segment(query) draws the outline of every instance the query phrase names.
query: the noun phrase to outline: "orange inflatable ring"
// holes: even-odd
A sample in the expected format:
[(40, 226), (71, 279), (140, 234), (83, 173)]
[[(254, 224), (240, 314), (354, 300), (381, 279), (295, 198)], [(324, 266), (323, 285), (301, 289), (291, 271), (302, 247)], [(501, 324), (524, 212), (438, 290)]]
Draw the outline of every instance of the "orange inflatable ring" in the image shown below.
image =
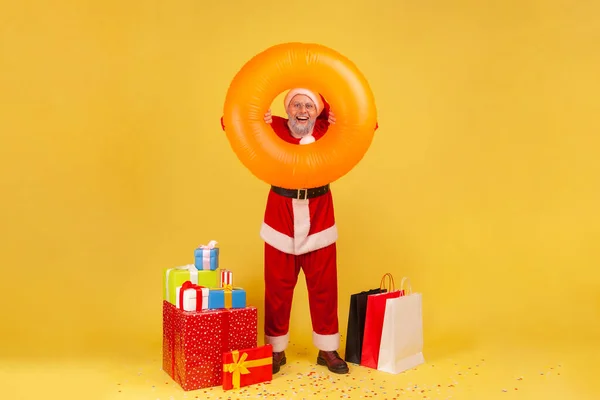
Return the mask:
[[(269, 184), (286, 188), (299, 189), (317, 187), (331, 183), (348, 173), (363, 157), (370, 146), (376, 129), (377, 119), (374, 97), (366, 79), (351, 61), (339, 53), (322, 45), (301, 43), (286, 43), (271, 47), (255, 56), (243, 66), (231, 83), (226, 96), (223, 118), (224, 129), (231, 146), (240, 161), (259, 179)], [(321, 94), (327, 101), (336, 117), (336, 123), (330, 125), (326, 134), (318, 140), (308, 145), (299, 145), (286, 142), (280, 138), (264, 120), (264, 114), (271, 106), (272, 101), (282, 92), (295, 87), (309, 87)]]

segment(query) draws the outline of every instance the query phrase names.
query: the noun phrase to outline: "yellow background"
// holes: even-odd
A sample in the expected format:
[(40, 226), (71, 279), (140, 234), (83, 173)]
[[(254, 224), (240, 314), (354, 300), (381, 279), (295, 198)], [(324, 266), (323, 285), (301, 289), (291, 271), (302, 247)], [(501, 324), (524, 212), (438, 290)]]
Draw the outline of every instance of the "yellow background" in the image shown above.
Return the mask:
[[(333, 48), (353, 60), (369, 80), (377, 100), (380, 127), (363, 162), (333, 186), (339, 232), (340, 329), (344, 335), (350, 294), (378, 286), (382, 273), (411, 277), (414, 290), (423, 293), (426, 357), (463, 351), (481, 345), (562, 347), (566, 353), (597, 348), (600, 335), (599, 171), (600, 5), (591, 1), (342, 1), (303, 3), (275, 1), (72, 1), (0, 3), (0, 253), (2, 257), (0, 354), (4, 357), (67, 357), (82, 355), (137, 357), (160, 353), (161, 333), (162, 270), (193, 262), (193, 248), (214, 238), (221, 245), (221, 265), (234, 271), (235, 283), (247, 289), (249, 303), (259, 307), (262, 324), (262, 243), (258, 235), (268, 188), (244, 169), (231, 150), (219, 122), (229, 81), (247, 60), (269, 46), (286, 41), (317, 42)], [(310, 346), (311, 340), (305, 285), (301, 275), (293, 308), (292, 341)]]

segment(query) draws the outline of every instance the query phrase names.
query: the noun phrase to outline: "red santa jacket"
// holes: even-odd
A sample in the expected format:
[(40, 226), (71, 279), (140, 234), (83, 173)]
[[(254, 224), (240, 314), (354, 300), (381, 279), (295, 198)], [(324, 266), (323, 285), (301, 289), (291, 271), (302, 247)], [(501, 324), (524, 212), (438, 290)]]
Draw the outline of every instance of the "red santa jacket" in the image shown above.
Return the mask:
[[(293, 199), (278, 194), (271, 190), (268, 195), (264, 218), (260, 231), (261, 238), (270, 245), (285, 253), (299, 255), (325, 247), (335, 242), (339, 236), (335, 222), (333, 201), (331, 191), (311, 199)], [(300, 140), (292, 136), (287, 125), (287, 119), (274, 116), (271, 126), (280, 138), (291, 143), (300, 144)], [(315, 124), (312, 136), (318, 141), (327, 131), (329, 124), (327, 120), (328, 116), (326, 112), (320, 115)]]

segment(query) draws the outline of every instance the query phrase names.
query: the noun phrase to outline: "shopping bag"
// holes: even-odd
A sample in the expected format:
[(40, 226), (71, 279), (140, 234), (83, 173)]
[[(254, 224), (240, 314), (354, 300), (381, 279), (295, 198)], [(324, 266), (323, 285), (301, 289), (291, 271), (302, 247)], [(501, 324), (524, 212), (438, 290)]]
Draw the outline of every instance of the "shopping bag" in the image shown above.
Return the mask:
[[(411, 284), (410, 290), (405, 292), (404, 296), (387, 299), (382, 330), (377, 369), (381, 371), (396, 374), (406, 371), (424, 363), (423, 346), (422, 303), (422, 297), (420, 293), (413, 293)], [(400, 289), (404, 291), (404, 284), (409, 278), (403, 278)]]
[(393, 277), (390, 273), (386, 273), (382, 278), (379, 288), (383, 289), (383, 285), (386, 277), (389, 278), (390, 285), (388, 290), (384, 293), (368, 295), (367, 299), (367, 303), (365, 319), (365, 323), (360, 365), (376, 369), (378, 364), (379, 352), (382, 328), (386, 304), (386, 300), (399, 297), (403, 294), (400, 290), (395, 290)]
[(386, 292), (386, 289), (377, 288), (350, 295), (350, 300), (345, 351), (345, 361), (356, 364), (360, 364), (363, 338), (364, 334), (364, 327), (367, 303), (367, 297), (370, 295)]

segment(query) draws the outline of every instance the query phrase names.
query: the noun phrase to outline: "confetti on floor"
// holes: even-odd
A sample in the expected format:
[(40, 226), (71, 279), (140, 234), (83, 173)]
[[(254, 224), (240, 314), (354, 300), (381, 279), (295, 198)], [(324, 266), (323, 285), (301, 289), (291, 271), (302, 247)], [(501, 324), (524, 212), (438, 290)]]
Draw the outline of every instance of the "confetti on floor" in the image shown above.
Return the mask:
[[(349, 375), (337, 375), (316, 364), (316, 351), (291, 345), (287, 352), (288, 361), (272, 381), (245, 387), (238, 390), (224, 391), (220, 386), (185, 392), (162, 370), (162, 356), (159, 350), (155, 356), (134, 360), (118, 359), (88, 360), (80, 364), (38, 363), (32, 372), (31, 366), (14, 364), (4, 370), (12, 372), (12, 378), (7, 380), (3, 394), (11, 394), (6, 398), (71, 398), (75, 394), (91, 399), (114, 400), (177, 400), (214, 399), (218, 400), (251, 399), (273, 400), (282, 399), (302, 400), (307, 399), (371, 399), (392, 400), (417, 399), (422, 400), (445, 399), (459, 400), (480, 399), (555, 399), (576, 398), (580, 400), (591, 399), (592, 387), (596, 381), (579, 379), (581, 374), (574, 369), (579, 356), (571, 352), (530, 351), (526, 348), (477, 350), (445, 354), (441, 350), (425, 352), (426, 362), (414, 369), (395, 375), (351, 364)], [(588, 360), (598, 359), (588, 354)]]

